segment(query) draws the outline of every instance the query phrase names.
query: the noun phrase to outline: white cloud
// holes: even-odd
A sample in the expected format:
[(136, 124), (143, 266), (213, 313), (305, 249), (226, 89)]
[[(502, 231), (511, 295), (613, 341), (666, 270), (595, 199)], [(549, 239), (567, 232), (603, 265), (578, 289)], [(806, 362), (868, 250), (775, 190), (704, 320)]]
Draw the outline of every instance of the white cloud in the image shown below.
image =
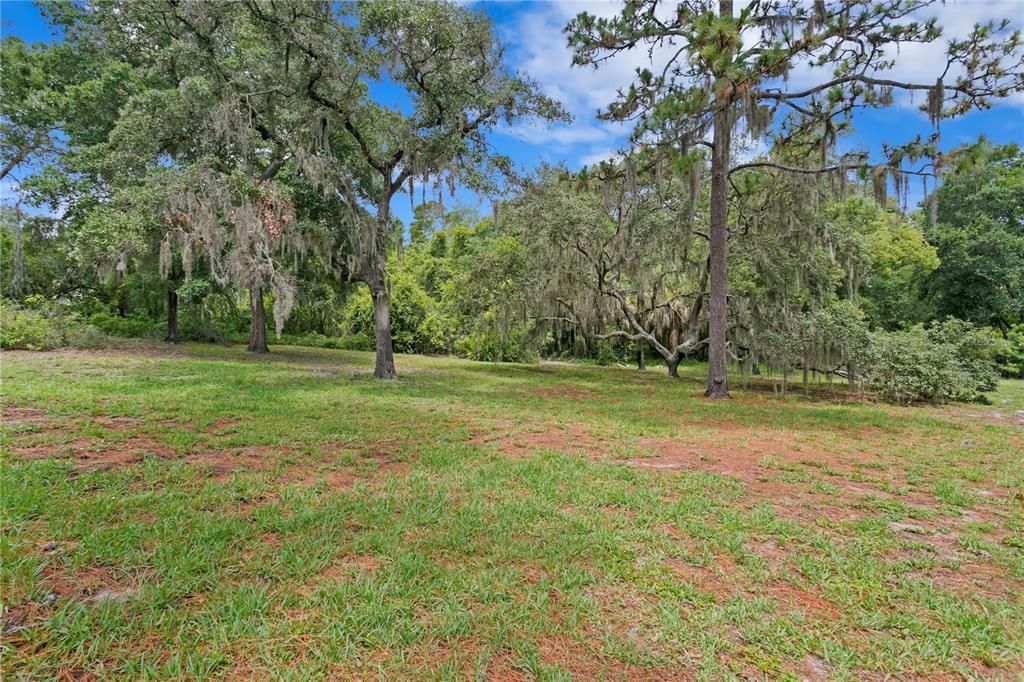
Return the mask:
[(620, 11), (621, 2), (606, 2), (562, 0), (554, 2), (539, 2), (527, 5), (512, 22), (499, 26), (500, 35), (509, 47), (509, 60), (513, 67), (525, 73), (538, 82), (545, 93), (561, 102), (574, 117), (573, 123), (553, 127), (525, 126), (503, 131), (529, 143), (562, 145), (566, 152), (576, 151), (580, 156), (578, 163), (585, 164), (611, 156), (616, 146), (623, 147), (633, 126), (629, 123), (602, 121), (596, 115), (616, 99), (620, 88), (627, 88), (634, 79), (637, 68), (651, 67), (661, 53), (655, 53), (653, 60), (646, 50), (634, 50), (615, 57), (603, 63), (600, 68), (572, 66), (572, 53), (563, 30), (572, 18), (584, 11), (597, 16), (614, 16)]
[[(634, 79), (636, 68), (659, 68), (670, 53), (666, 48), (651, 54), (644, 47), (620, 54), (603, 63), (599, 69), (572, 66), (572, 54), (563, 31), (567, 23), (583, 10), (598, 17), (617, 14), (622, 4), (615, 2), (603, 2), (560, 0), (555, 2), (539, 2), (531, 4), (511, 23), (499, 28), (510, 47), (509, 57), (514, 65), (538, 81), (547, 94), (560, 100), (576, 118), (575, 123), (566, 127), (577, 132), (541, 139), (558, 142), (597, 141), (595, 129), (605, 129), (617, 134), (624, 130), (596, 120), (595, 113), (615, 100), (619, 89), (627, 88)], [(885, 72), (886, 76), (900, 80), (933, 83), (945, 65), (945, 52), (949, 39), (966, 37), (975, 24), (1009, 18), (1014, 28), (1024, 28), (1024, 0), (949, 0), (923, 10), (919, 19), (935, 16), (944, 30), (942, 38), (927, 45), (904, 45), (895, 56), (895, 68)], [(800, 65), (790, 74), (789, 84), (792, 88), (820, 81), (823, 70)], [(1024, 93), (1010, 98), (1010, 106), (1024, 106)], [(902, 104), (915, 107), (908, 97)], [(956, 74), (947, 77), (950, 81)]]
[(616, 159), (621, 156), (620, 150), (609, 148), (604, 148), (586, 154), (581, 157), (579, 161), (582, 166), (594, 166), (604, 161)]
[(554, 126), (547, 126), (531, 122), (512, 127), (499, 127), (496, 132), (533, 144), (544, 144), (552, 142), (563, 145), (572, 145), (582, 143), (602, 142), (612, 137), (612, 132), (604, 127), (589, 122), (577, 124)]
[[(895, 54), (888, 54), (884, 56), (894, 61), (893, 68), (875, 72), (880, 77), (905, 82), (927, 84), (934, 83), (946, 67), (946, 51), (950, 40), (965, 38), (977, 24), (1010, 19), (1010, 31), (1024, 28), (1024, 2), (1020, 0), (948, 0), (943, 3), (930, 6), (916, 13), (912, 18), (918, 21), (934, 18), (942, 29), (942, 37), (927, 44), (916, 43), (902, 45)], [(805, 64), (800, 64), (789, 75), (788, 86), (792, 88), (808, 87), (820, 82), (828, 67), (815, 69)], [(896, 106), (915, 109), (924, 102), (924, 95), (919, 93), (896, 92)], [(1024, 95), (1016, 94), (1004, 101), (995, 103), (996, 106), (1024, 106)], [(946, 82), (953, 82), (962, 72), (952, 68), (945, 78)]]

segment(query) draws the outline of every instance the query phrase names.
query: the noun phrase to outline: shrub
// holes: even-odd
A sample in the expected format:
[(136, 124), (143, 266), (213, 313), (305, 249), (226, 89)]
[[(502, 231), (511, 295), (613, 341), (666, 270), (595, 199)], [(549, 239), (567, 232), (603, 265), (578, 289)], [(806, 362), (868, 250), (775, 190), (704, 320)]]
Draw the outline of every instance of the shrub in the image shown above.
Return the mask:
[(110, 337), (99, 328), (90, 324), (76, 324), (67, 328), (66, 340), (65, 345), (74, 348), (93, 349), (110, 347), (111, 343)]
[(88, 317), (88, 323), (97, 328), (108, 335), (127, 338), (143, 338), (156, 339), (161, 337), (164, 332), (160, 324), (149, 318), (139, 316), (125, 317), (113, 315), (108, 312), (97, 312)]
[(994, 389), (998, 379), (995, 369), (995, 354), (1000, 346), (990, 331), (975, 327), (972, 323), (949, 319), (926, 328), (919, 325), (900, 332), (877, 332), (872, 335), (870, 364), (866, 371), (870, 386), (884, 398), (899, 403), (923, 401), (941, 403), (953, 401), (985, 401), (984, 392)]
[(42, 311), (19, 307), (14, 302), (4, 301), (0, 310), (0, 348), (9, 349), (46, 350), (63, 346), (64, 336), (63, 331), (54, 319)]
[(110, 339), (104, 332), (95, 326), (83, 323), (78, 317), (64, 309), (41, 300), (29, 301), (25, 307), (6, 300), (0, 303), (0, 349), (48, 350), (63, 347), (96, 348), (110, 346)]
[[(400, 271), (392, 277), (390, 316), (394, 351), (404, 353), (436, 353), (445, 351), (445, 346), (441, 326), (436, 314), (436, 304), (411, 276)], [(343, 313), (343, 327), (350, 335), (362, 338), (361, 347), (365, 344), (370, 348), (374, 346), (375, 332), (373, 301), (367, 288), (361, 288), (350, 300)]]
[(1005, 342), (996, 354), (996, 363), (997, 369), (1002, 376), (1009, 378), (1024, 378), (1024, 322), (1010, 328), (1006, 335)]
[(530, 350), (527, 338), (532, 326), (528, 324), (513, 325), (503, 336), (496, 327), (490, 326), (461, 337), (455, 342), (455, 351), (457, 355), (468, 359), (491, 362), (520, 362), (527, 363), (536, 361), (536, 355)]

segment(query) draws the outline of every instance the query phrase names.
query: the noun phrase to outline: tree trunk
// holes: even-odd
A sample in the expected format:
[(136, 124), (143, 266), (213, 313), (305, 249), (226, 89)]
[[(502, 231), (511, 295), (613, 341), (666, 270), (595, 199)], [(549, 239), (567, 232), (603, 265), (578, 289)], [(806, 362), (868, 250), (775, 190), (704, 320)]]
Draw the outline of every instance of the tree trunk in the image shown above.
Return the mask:
[(248, 352), (259, 353), (268, 353), (269, 349), (267, 345), (266, 336), (266, 314), (264, 306), (262, 289), (259, 287), (250, 287), (251, 328), (250, 339), (247, 349)]
[(383, 281), (379, 281), (370, 286), (374, 307), (376, 361), (374, 374), (376, 378), (389, 380), (397, 378), (394, 361), (393, 347), (390, 318), (390, 302), (389, 295)]
[[(728, 399), (726, 338), (727, 324), (727, 269), (728, 201), (727, 191), (729, 156), (729, 149), (731, 138), (729, 105), (725, 102), (719, 102), (720, 109), (714, 114), (714, 148), (712, 152), (711, 189), (710, 250), (709, 342), (708, 346), (709, 366), (708, 385), (705, 395), (713, 399)], [(723, 14), (727, 8), (731, 15), (731, 2), (722, 0), (721, 5)]]
[(26, 288), (26, 279), (24, 263), (23, 230), (21, 204), (20, 198), (15, 207), (15, 241), (13, 250), (12, 269), (12, 276), (10, 284), (10, 295), (14, 298), (19, 298), (24, 295)]
[(641, 340), (636, 342), (637, 346), (637, 370), (642, 371), (646, 370), (645, 353), (644, 348), (645, 342)]
[(665, 360), (667, 367), (669, 376), (675, 378), (679, 378), (678, 367), (682, 358), (681, 354), (677, 353)]
[(178, 339), (178, 296), (175, 290), (169, 288), (167, 294), (167, 331), (164, 341), (170, 343), (176, 343)]
[(751, 376), (760, 376), (761, 372), (759, 364), (760, 358), (759, 354), (757, 352), (753, 352), (752, 359)]

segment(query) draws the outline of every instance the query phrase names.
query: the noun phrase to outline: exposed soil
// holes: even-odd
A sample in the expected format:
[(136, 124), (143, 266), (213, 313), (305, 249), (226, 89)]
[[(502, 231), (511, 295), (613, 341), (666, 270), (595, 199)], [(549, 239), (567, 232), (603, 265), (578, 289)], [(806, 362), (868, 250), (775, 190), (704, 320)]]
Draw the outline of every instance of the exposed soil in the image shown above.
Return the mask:
[(0, 623), (0, 631), (7, 645), (13, 647), (31, 646), (31, 630), (48, 617), (60, 602), (72, 599), (97, 603), (121, 602), (130, 599), (138, 590), (136, 582), (127, 578), (117, 579), (107, 568), (94, 566), (85, 567), (71, 574), (65, 573), (57, 563), (53, 562), (44, 565), (43, 572), (46, 595), (39, 602), (19, 601), (5, 604)]
[[(17, 457), (30, 460), (51, 459), (72, 460), (77, 470), (88, 471), (117, 469), (141, 463), (149, 456), (207, 466), (211, 479), (223, 481), (240, 472), (269, 470), (278, 466), (282, 458), (294, 455), (294, 449), (280, 446), (256, 445), (239, 448), (220, 448), (196, 447), (185, 454), (148, 436), (133, 434), (143, 423), (139, 418), (124, 416), (104, 416), (83, 418), (86, 422), (122, 434), (115, 439), (88, 437), (66, 439), (76, 430), (69, 427), (67, 418), (49, 419), (41, 409), (7, 406), (3, 411), (3, 425), (7, 427), (24, 424), (42, 425), (42, 429), (25, 435), (7, 449)], [(330, 490), (348, 489), (360, 477), (350, 468), (313, 467), (310, 463), (288, 465), (278, 481), (288, 484), (314, 485), (324, 481)], [(403, 459), (407, 441), (389, 438), (358, 446), (355, 450), (362, 462), (373, 463), (375, 475), (402, 469), (408, 464)], [(231, 428), (238, 420), (222, 419), (210, 425), (207, 430), (214, 432)], [(315, 464), (322, 465), (331, 463), (328, 458)], [(335, 454), (352, 451), (339, 448)]]
[[(907, 463), (893, 452), (891, 435), (879, 428), (866, 428), (841, 434), (829, 433), (824, 441), (816, 441), (817, 434), (799, 442), (792, 433), (721, 422), (674, 437), (644, 437), (636, 439), (635, 446), (644, 456), (621, 460), (626, 465), (654, 471), (707, 471), (738, 479), (744, 484), (744, 496), (738, 503), (749, 509), (768, 501), (780, 518), (797, 521), (832, 537), (840, 547), (845, 543), (843, 525), (875, 514), (871, 501), (892, 499), (913, 509), (932, 510), (929, 520), (913, 519), (891, 523), (889, 529), (905, 547), (892, 561), (932, 559), (935, 567), (916, 569), (909, 574), (968, 597), (979, 594), (1012, 601), (1020, 598), (1020, 583), (999, 566), (961, 546), (959, 530), (967, 524), (989, 523), (998, 529), (985, 535), (988, 541), (999, 543), (1005, 536), (1005, 511), (996, 502), (1014, 493), (987, 482), (977, 493), (975, 505), (958, 513), (933, 513), (943, 505), (931, 492), (907, 488)], [(724, 600), (737, 594), (770, 598), (783, 609), (801, 611), (815, 619), (837, 621), (842, 617), (839, 609), (819, 594), (781, 580), (739, 589), (745, 583), (730, 560), (716, 562), (713, 569), (670, 558), (666, 563), (679, 577), (703, 592)], [(612, 442), (596, 437), (582, 425), (524, 428), (504, 422), (488, 433), (475, 436), (469, 443), (494, 445), (504, 454), (521, 457), (535, 450), (557, 450), (603, 461), (613, 455)], [(788, 565), (787, 552), (771, 540), (748, 544), (748, 549), (765, 560), (772, 575), (785, 576), (796, 569)], [(808, 657), (800, 673), (808, 680), (828, 679), (820, 659)], [(814, 489), (811, 480), (838, 489)]]
[(1024, 410), (1015, 410), (985, 409), (977, 406), (967, 407), (959, 406), (946, 407), (946, 413), (952, 416), (959, 421), (968, 422), (980, 422), (1003, 426), (1009, 426), (1024, 428)]
[(600, 398), (600, 394), (594, 391), (576, 388), (565, 385), (554, 385), (556, 386), (543, 387), (535, 389), (532, 394), (544, 398), (562, 401), (581, 402), (581, 403), (595, 400)]
[(600, 643), (586, 644), (565, 636), (556, 635), (542, 638), (537, 642), (537, 647), (544, 662), (550, 665), (556, 665), (570, 672), (572, 679), (591, 680), (615, 680), (679, 681), (696, 679), (693, 674), (671, 667), (643, 668), (610, 658), (599, 653)]
[(44, 411), (36, 408), (20, 407), (2, 406), (0, 409), (0, 415), (3, 427), (8, 427), (25, 424), (41, 424), (46, 422), (47, 418)]
[(7, 447), (13, 454), (25, 459), (73, 459), (76, 467), (82, 470), (108, 470), (142, 462), (148, 455), (170, 458), (177, 456), (174, 450), (147, 437), (132, 437), (123, 442), (115, 443), (86, 438), (79, 438), (66, 443), (45, 444), (22, 447), (13, 446)]
[(350, 578), (355, 574), (361, 572), (372, 575), (376, 573), (381, 563), (380, 558), (373, 554), (346, 554), (333, 562), (310, 581), (309, 585), (321, 585), (325, 583), (345, 580)]
[(554, 450), (571, 453), (580, 453), (596, 458), (609, 449), (609, 443), (592, 435), (583, 425), (572, 424), (565, 427), (528, 427), (524, 429), (506, 429), (500, 428), (490, 432), (479, 434), (466, 442), (472, 445), (495, 444), (503, 454), (513, 455), (527, 454), (534, 450)]

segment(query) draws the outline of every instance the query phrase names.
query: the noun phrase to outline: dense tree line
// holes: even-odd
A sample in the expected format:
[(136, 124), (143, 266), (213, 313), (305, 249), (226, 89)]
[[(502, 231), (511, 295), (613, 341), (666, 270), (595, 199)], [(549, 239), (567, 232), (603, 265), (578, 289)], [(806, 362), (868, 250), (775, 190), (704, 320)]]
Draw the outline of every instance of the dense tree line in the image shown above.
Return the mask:
[[(1007, 375), (1024, 374), (1024, 158), (1020, 147), (977, 143), (940, 153), (940, 123), (1023, 89), (1021, 39), (1005, 25), (982, 26), (948, 45), (946, 61), (928, 84), (889, 80), (887, 50), (940, 39), (940, 27), (918, 18), (929, 0), (758, 1), (735, 13), (730, 0), (687, 0), (667, 19), (653, 1), (630, 2), (611, 20), (579, 15), (566, 29), (578, 64), (596, 66), (621, 50), (673, 48), (661, 72), (642, 71), (602, 116), (635, 124), (632, 144), (616, 159), (578, 172), (548, 165), (523, 178), (487, 141), (488, 130), (523, 119), (560, 120), (567, 114), (534, 83), (504, 66), (502, 46), (485, 14), (439, 1), (366, 0), (350, 4), (106, 0), (46, 6), (65, 39), (58, 45), (26, 45), (15, 37), (3, 40), (2, 173), (18, 186), (17, 202), (1, 214), (5, 347), (100, 342), (104, 334), (247, 342), (250, 352), (268, 351), (267, 325), (286, 341), (376, 351), (376, 376), (396, 377), (393, 351), (455, 354), (481, 360), (525, 361), (538, 356), (664, 364), (672, 376), (687, 357), (709, 362), (707, 395), (727, 398), (729, 369), (742, 381), (769, 371), (783, 392), (794, 374), (878, 390), (897, 400), (975, 398), (993, 385), (995, 364)], [(901, 91), (921, 91), (935, 133), (926, 139), (892, 140), (881, 163), (836, 146), (861, 110), (889, 106)], [(443, 206), (456, 183), (494, 197), (491, 216)], [(827, 68), (812, 86), (791, 89), (784, 77), (807, 63)], [(375, 100), (368, 83), (384, 81), (409, 104), (397, 108)], [(740, 162), (740, 136), (766, 141), (768, 153)], [(392, 201), (404, 194), (416, 210), (408, 227), (393, 217)], [(922, 182), (921, 206), (909, 206), (910, 181)], [(29, 205), (49, 205), (58, 218), (27, 214)]]

